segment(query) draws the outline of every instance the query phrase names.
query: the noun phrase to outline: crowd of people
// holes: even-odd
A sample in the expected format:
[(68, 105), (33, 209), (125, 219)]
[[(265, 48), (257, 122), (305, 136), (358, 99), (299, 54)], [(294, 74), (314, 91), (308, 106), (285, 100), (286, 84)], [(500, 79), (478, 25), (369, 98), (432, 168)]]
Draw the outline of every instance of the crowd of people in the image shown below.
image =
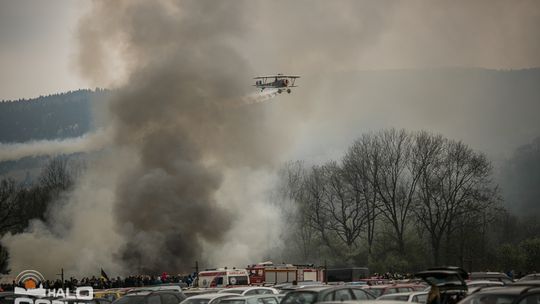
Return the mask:
[[(109, 278), (104, 276), (96, 277), (97, 276), (85, 277), (79, 280), (73, 277), (63, 282), (59, 279), (55, 280), (47, 280), (42, 283), (44, 289), (64, 289), (69, 288), (70, 290), (80, 286), (90, 286), (96, 289), (121, 288), (138, 287), (150, 286), (162, 284), (179, 284), (182, 286), (190, 286), (193, 282), (194, 278), (194, 274), (182, 275), (171, 275), (164, 273), (160, 275), (136, 275), (124, 277)], [(0, 284), (0, 291), (13, 291), (15, 287), (25, 287), (13, 281), (10, 283), (6, 283)]]

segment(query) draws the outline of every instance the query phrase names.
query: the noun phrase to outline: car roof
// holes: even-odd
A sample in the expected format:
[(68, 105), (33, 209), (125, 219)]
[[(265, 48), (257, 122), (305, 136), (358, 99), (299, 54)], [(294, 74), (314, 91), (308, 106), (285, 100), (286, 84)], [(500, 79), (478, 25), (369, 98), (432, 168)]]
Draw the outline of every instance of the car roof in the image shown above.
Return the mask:
[(240, 296), (232, 297), (225, 300), (237, 300), (250, 299), (254, 299), (266, 297), (277, 297), (280, 295), (274, 294), (259, 294), (255, 295), (245, 296)]
[(223, 289), (224, 290), (243, 290), (261, 289), (273, 290), (274, 289), (270, 287), (256, 286), (244, 286), (240, 287), (234, 287)]
[(468, 285), (483, 284), (487, 284), (503, 286), (504, 284), (504, 283), (500, 281), (484, 280), (472, 280), (465, 283)]
[(521, 278), (520, 279), (520, 280), (524, 280), (524, 279), (526, 280), (532, 278), (540, 278), (540, 273), (531, 273), (533, 274), (528, 274), (524, 276)]
[(475, 295), (492, 294), (502, 294), (500, 295), (507, 294), (518, 295), (530, 288), (530, 286), (507, 286), (505, 287), (491, 287), (486, 289), (482, 289), (476, 292)]
[(540, 286), (540, 280), (522, 280), (515, 282), (508, 285), (506, 286)]
[(125, 295), (125, 297), (140, 296), (145, 296), (150, 294), (154, 292), (155, 291), (149, 290), (141, 290), (139, 291), (134, 291), (129, 293)]
[(509, 278), (506, 274), (499, 272), (472, 272), (471, 274), (470, 272), (470, 277), (485, 277), (502, 278)]
[[(319, 292), (325, 290), (335, 288), (340, 286), (332, 286), (326, 285), (324, 286), (312, 286), (301, 288), (302, 289), (293, 290), (290, 292), (298, 291), (302, 291)], [(352, 286), (347, 286), (345, 287), (349, 288)]]
[(189, 299), (212, 299), (225, 296), (230, 295), (238, 296), (238, 294), (232, 293), (207, 293), (205, 294), (195, 295), (188, 298)]
[(403, 301), (387, 300), (351, 300), (349, 301), (338, 301), (318, 302), (317, 304), (366, 304), (401, 304), (405, 303)]
[(400, 296), (398, 295), (404, 296), (402, 295), (413, 296), (423, 294), (428, 294), (428, 292), (426, 291), (416, 291), (414, 292), (405, 292), (395, 293), (383, 295), (382, 294), (381, 299), (382, 297), (393, 296)]
[(382, 285), (369, 285), (364, 287), (364, 288), (369, 289), (383, 289), (394, 285), (384, 284), (380, 284)]

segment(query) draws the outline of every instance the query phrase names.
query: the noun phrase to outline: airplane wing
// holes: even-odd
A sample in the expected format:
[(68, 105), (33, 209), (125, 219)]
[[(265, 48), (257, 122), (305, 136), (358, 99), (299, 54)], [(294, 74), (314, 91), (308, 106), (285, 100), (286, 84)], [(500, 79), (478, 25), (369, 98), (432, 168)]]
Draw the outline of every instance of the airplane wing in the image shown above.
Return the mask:
[(295, 76), (279, 75), (271, 75), (269, 76), (260, 76), (252, 78), (254, 79), (260, 79), (277, 78), (279, 79), (284, 78), (292, 78), (297, 79), (295, 78), (300, 78), (300, 76)]

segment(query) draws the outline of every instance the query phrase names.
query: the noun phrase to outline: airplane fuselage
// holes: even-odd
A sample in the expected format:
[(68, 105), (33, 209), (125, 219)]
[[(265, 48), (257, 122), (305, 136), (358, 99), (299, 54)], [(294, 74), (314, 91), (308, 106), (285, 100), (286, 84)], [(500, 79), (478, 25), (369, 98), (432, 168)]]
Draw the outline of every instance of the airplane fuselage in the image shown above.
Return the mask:
[(290, 82), (289, 81), (288, 79), (279, 79), (272, 82), (266, 83), (264, 83), (260, 82), (256, 83), (256, 86), (263, 89), (268, 88), (283, 88), (288, 87)]

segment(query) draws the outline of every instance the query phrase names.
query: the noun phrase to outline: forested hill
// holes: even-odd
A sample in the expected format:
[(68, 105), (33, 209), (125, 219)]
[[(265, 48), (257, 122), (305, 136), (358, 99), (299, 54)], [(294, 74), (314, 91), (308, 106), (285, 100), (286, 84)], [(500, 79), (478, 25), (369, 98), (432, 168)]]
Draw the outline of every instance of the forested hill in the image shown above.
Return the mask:
[(31, 140), (54, 139), (58, 138), (77, 137), (87, 132), (92, 126), (92, 102), (98, 102), (104, 98), (109, 91), (101, 89), (94, 90), (80, 90), (46, 96), (42, 96), (32, 99), (22, 99), (15, 101), (4, 101), (0, 102), (0, 143), (17, 142), (23, 142)]

